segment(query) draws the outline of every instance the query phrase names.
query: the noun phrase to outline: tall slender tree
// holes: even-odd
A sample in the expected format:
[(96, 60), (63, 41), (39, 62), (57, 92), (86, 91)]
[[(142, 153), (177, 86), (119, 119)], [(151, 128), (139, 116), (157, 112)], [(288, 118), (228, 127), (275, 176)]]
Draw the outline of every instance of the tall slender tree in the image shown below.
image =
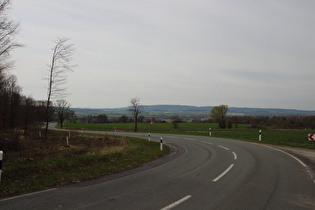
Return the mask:
[(66, 73), (73, 70), (75, 66), (72, 63), (72, 57), (74, 50), (73, 44), (68, 44), (69, 39), (65, 38), (59, 38), (55, 41), (55, 45), (53, 49), (52, 59), (48, 69), (48, 78), (47, 76), (48, 84), (47, 94), (46, 113), (46, 119), (45, 138), (48, 139), (48, 127), (50, 119), (50, 114), (51, 102), (53, 98), (60, 99), (64, 98), (66, 96), (65, 87), (63, 86), (66, 82)]

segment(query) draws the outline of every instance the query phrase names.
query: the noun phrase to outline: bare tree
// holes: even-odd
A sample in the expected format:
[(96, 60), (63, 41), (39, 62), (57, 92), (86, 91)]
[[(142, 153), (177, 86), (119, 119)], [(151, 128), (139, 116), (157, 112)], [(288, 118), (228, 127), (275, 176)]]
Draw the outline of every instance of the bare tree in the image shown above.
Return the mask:
[(136, 132), (138, 131), (138, 127), (137, 126), (139, 114), (143, 113), (143, 108), (145, 108), (141, 105), (140, 104), (140, 98), (135, 97), (130, 100), (130, 105), (128, 111), (131, 112), (134, 118), (135, 122), (135, 127), (134, 131)]
[(57, 105), (56, 110), (58, 117), (61, 127), (62, 129), (64, 124), (65, 119), (67, 119), (69, 115), (69, 111), (70, 105), (66, 100), (62, 99), (61, 100), (57, 100)]
[(174, 129), (178, 129), (179, 128), (178, 123), (181, 123), (183, 120), (177, 115), (175, 115), (171, 117), (174, 128)]
[(48, 69), (48, 78), (47, 76), (48, 84), (47, 97), (46, 112), (47, 116), (46, 117), (46, 122), (45, 137), (47, 140), (48, 134), (48, 126), (50, 118), (49, 112), (50, 114), (51, 102), (52, 98), (57, 98), (61, 99), (66, 96), (65, 89), (63, 86), (66, 82), (66, 73), (73, 70), (75, 66), (71, 63), (72, 57), (74, 51), (73, 44), (68, 44), (69, 39), (63, 38), (58, 38), (55, 42), (55, 46), (53, 49), (53, 53), (51, 63)]
[(36, 114), (35, 111), (35, 101), (30, 97), (25, 97), (23, 101), (23, 106), (21, 107), (23, 111), (23, 120), (24, 128), (24, 132), (25, 136), (28, 128), (28, 125), (34, 122), (34, 118)]
[(22, 46), (22, 45), (18, 43), (13, 41), (14, 37), (18, 33), (19, 29), (19, 24), (11, 20), (7, 17), (7, 10), (10, 8), (11, 0), (0, 0), (0, 81), (1, 79), (1, 75), (3, 75), (3, 71), (11, 67), (13, 63), (9, 60), (10, 52), (16, 48)]
[(11, 0), (0, 0), (0, 119), (2, 118), (4, 129), (6, 125), (5, 121), (7, 118), (7, 112), (8, 92), (7, 90), (9, 81), (7, 81), (8, 75), (4, 71), (8, 69), (13, 66), (13, 62), (9, 60), (11, 51), (12, 52), (15, 48), (23, 46), (18, 43), (13, 41), (15, 36), (18, 32), (19, 24), (11, 20), (7, 16), (7, 12), (10, 8)]
[(8, 90), (10, 102), (10, 128), (12, 129), (16, 126), (16, 122), (18, 114), (21, 101), (21, 92), (22, 88), (17, 84), (17, 80), (16, 76), (12, 75), (9, 78), (9, 88)]

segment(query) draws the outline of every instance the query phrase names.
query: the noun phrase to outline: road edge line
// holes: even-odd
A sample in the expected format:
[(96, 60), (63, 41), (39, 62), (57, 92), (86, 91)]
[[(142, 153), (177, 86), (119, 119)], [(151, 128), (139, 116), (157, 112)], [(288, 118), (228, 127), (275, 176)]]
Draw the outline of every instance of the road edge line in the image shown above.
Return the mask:
[(50, 188), (52, 189), (48, 189), (35, 192), (24, 194), (16, 196), (5, 198), (4, 199), (0, 199), (0, 202), (11, 200), (18, 198), (30, 196), (42, 193), (53, 191), (57, 189), (58, 188)]
[(310, 167), (297, 157), (296, 157), (293, 155), (287, 152), (277, 148), (271, 146), (265, 145), (261, 145), (269, 148), (270, 148), (283, 153), (294, 159), (299, 163), (305, 168), (307, 173), (309, 174), (311, 178), (315, 185), (315, 177), (314, 173), (310, 168)]

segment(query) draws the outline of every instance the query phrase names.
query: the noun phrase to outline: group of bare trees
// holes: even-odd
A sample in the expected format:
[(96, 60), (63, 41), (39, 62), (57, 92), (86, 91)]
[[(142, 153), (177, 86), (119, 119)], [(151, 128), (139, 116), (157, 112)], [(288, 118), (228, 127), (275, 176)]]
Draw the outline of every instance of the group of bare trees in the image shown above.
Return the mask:
[[(69, 39), (63, 38), (58, 38), (55, 42), (51, 62), (48, 67), (48, 74), (47, 79), (48, 83), (47, 94), (47, 100), (44, 102), (36, 102), (33, 98), (22, 96), (22, 88), (17, 83), (16, 76), (10, 74), (9, 70), (13, 67), (13, 63), (10, 58), (12, 51), (17, 48), (22, 47), (22, 45), (14, 41), (14, 39), (19, 30), (19, 23), (16, 23), (8, 18), (7, 13), (11, 4), (11, 0), (0, 0), (0, 129), (4, 130), (8, 128), (15, 128), (18, 126), (24, 125), (25, 131), (27, 126), (30, 122), (41, 121), (46, 121), (46, 139), (47, 135), (48, 124), (55, 110), (62, 126), (69, 113), (70, 104), (64, 99), (66, 95), (64, 86), (63, 86), (66, 81), (66, 74), (68, 71), (72, 71), (75, 65), (71, 65), (71, 60), (74, 49), (72, 44), (68, 44)], [(53, 106), (53, 99), (55, 102), (55, 106)]]
[(23, 96), (21, 92), (21, 87), (17, 83), (16, 77), (13, 75), (5, 74), (5, 76), (1, 78), (0, 90), (0, 129), (2, 130), (13, 129), (17, 127), (22, 127), (26, 131), (29, 125), (34, 123), (36, 121), (41, 121), (40, 117), (44, 115), (40, 112), (44, 111), (43, 107), (35, 102), (31, 97), (27, 97)]
[(14, 75), (10, 75), (8, 71), (13, 66), (13, 62), (10, 59), (10, 55), (13, 50), (17, 48), (23, 46), (13, 40), (18, 31), (20, 25), (11, 20), (7, 16), (7, 12), (9, 8), (11, 1), (9, 0), (0, 1), (0, 114), (1, 120), (0, 125), (4, 130), (8, 127), (14, 127), (17, 122), (18, 124), (19, 110), (19, 106), (26, 101), (25, 99), (22, 103), (21, 88), (17, 83), (17, 79)]

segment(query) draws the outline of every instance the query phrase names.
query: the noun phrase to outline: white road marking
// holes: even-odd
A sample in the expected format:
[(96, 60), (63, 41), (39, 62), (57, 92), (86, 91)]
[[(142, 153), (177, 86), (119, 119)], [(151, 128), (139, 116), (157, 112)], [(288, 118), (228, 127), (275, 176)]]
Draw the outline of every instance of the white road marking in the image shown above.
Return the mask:
[(173, 138), (177, 139), (179, 137), (173, 136), (166, 136), (166, 138)]
[(315, 184), (314, 174), (313, 173), (309, 168), (310, 167), (306, 165), (303, 161), (296, 157), (284, 151), (283, 150), (268, 146), (269, 145), (262, 145), (261, 143), (261, 146), (264, 146), (275, 150), (283, 153), (289, 156), (294, 159), (305, 168), (307, 172), (310, 176), (314, 183)]
[(191, 195), (187, 195), (187, 196), (169, 205), (161, 209), (162, 210), (169, 210), (175, 207), (184, 202), (192, 197)]
[(276, 150), (285, 154), (291, 157), (297, 161), (304, 167), (308, 166), (302, 161), (298, 158), (282, 150), (272, 147), (265, 145), (263, 146), (265, 146), (272, 149)]
[(213, 145), (213, 143), (202, 141), (201, 142), (206, 144)]
[(217, 146), (226, 150), (231, 150), (229, 148), (219, 145)]
[(237, 156), (235, 152), (232, 152), (234, 156), (234, 160), (238, 159), (237, 158)]
[(234, 165), (235, 164), (231, 164), (225, 171), (212, 181), (215, 182), (219, 180), (220, 179), (230, 171)]
[(188, 138), (184, 138), (185, 140), (196, 141), (195, 139)]
[(52, 188), (50, 189), (44, 190), (36, 192), (26, 194), (12, 197), (7, 198), (3, 199), (0, 200), (0, 202), (5, 201), (12, 200), (18, 198), (29, 196), (38, 194), (42, 193), (56, 190), (58, 188)]

